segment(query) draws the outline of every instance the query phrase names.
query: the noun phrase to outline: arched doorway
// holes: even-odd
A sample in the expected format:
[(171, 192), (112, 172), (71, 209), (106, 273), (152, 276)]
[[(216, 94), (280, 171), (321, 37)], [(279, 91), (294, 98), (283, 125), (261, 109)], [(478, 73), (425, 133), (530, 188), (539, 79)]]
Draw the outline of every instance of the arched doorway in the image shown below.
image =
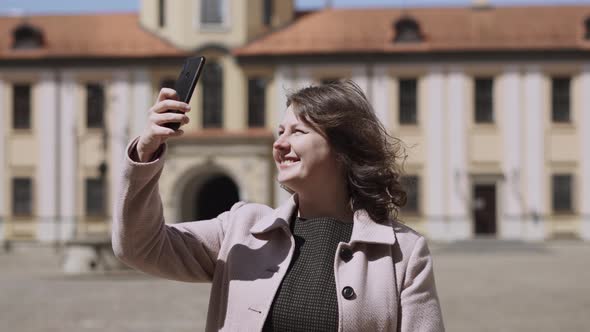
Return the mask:
[(230, 209), (233, 204), (239, 201), (239, 189), (232, 179), (225, 175), (219, 174), (205, 178), (200, 185), (192, 188), (195, 192), (193, 201), (192, 202), (192, 216), (191, 220), (197, 220), (210, 219), (215, 217), (221, 213)]

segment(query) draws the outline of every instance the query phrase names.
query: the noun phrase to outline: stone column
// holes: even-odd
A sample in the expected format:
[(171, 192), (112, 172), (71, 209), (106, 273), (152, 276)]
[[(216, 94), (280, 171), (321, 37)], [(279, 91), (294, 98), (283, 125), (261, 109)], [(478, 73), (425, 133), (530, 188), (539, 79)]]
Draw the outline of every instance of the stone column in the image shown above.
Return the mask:
[(419, 109), (425, 111), (426, 115), (419, 115), (419, 119), (425, 119), (424, 129), (426, 146), (425, 183), (425, 208), (424, 212), (428, 225), (428, 236), (434, 239), (443, 240), (449, 240), (449, 230), (447, 221), (445, 217), (445, 205), (444, 180), (446, 176), (444, 164), (445, 158), (445, 140), (444, 125), (445, 121), (444, 106), (444, 76), (440, 67), (433, 67), (425, 78), (427, 94), (425, 99), (420, 99), (426, 101), (426, 106)]
[(370, 102), (374, 102), (372, 96), (371, 91), (373, 84), (371, 84), (367, 66), (365, 65), (355, 65), (352, 69), (352, 79), (362, 90), (368, 98)]
[(77, 149), (78, 145), (77, 138), (77, 115), (81, 110), (76, 110), (76, 88), (75, 76), (73, 72), (67, 71), (62, 74), (61, 84), (59, 90), (61, 106), (60, 113), (60, 135), (59, 139), (60, 143), (59, 156), (60, 161), (59, 184), (59, 199), (61, 222), (58, 227), (61, 240), (67, 240), (75, 237), (78, 220), (76, 207), (84, 202), (78, 196), (77, 190), (78, 174)]
[[(465, 239), (470, 237), (472, 233), (469, 212), (470, 191), (467, 158), (467, 135), (466, 130), (467, 126), (465, 98), (466, 84), (466, 77), (462, 70), (458, 68), (453, 68), (449, 74), (448, 78), (447, 107), (448, 116), (442, 118), (447, 120), (446, 125), (448, 132), (449, 143), (447, 145), (449, 149), (446, 159), (448, 163), (446, 170), (448, 182), (448, 199), (449, 237), (454, 240), (459, 239)], [(445, 127), (444, 122), (440, 122), (439, 128)]]
[(581, 230), (580, 235), (585, 241), (590, 241), (590, 64), (586, 64), (583, 68), (581, 79), (581, 106), (578, 132), (579, 132), (581, 152), (580, 153), (580, 177), (579, 181), (580, 191), (579, 189), (580, 196), (577, 201), (580, 205), (579, 209), (581, 217)]
[(122, 172), (125, 155), (125, 149), (129, 140), (128, 135), (128, 120), (130, 116), (131, 105), (130, 101), (131, 91), (129, 82), (130, 78), (129, 71), (122, 71), (114, 72), (111, 94), (111, 104), (109, 108), (110, 114), (108, 114), (108, 119), (109, 143), (111, 154), (109, 169), (110, 169), (110, 189), (111, 205), (109, 211), (112, 212), (120, 191), (120, 183), (119, 178)]
[(390, 81), (387, 72), (387, 65), (375, 65), (369, 86), (369, 93), (367, 96), (372, 104), (375, 112), (377, 116), (385, 128), (389, 130), (390, 128), (390, 117), (389, 115), (392, 109), (392, 105), (390, 103)]
[[(276, 97), (275, 99), (277, 103), (275, 106), (277, 112), (275, 117), (276, 123), (271, 124), (271, 127), (275, 133), (279, 123), (282, 121), (284, 112), (286, 108), (286, 95), (294, 90), (295, 82), (293, 68), (287, 65), (281, 65), (276, 70), (274, 79), (276, 86)], [(279, 184), (276, 180), (277, 173), (273, 163), (272, 181), (274, 185), (274, 206), (278, 206), (283, 202), (287, 200), (290, 196), (288, 192), (281, 188)]]
[(522, 157), (523, 153), (522, 146), (522, 118), (523, 118), (521, 80), (517, 66), (508, 66), (504, 71), (499, 80), (499, 86), (502, 95), (500, 110), (502, 113), (502, 121), (501, 126), (503, 142), (503, 147), (502, 168), (505, 180), (501, 190), (501, 194), (503, 205), (503, 210), (500, 214), (501, 232), (499, 237), (507, 239), (517, 239), (523, 236), (524, 217), (523, 210), (524, 198), (522, 182), (523, 169), (522, 164)]
[(59, 239), (57, 214), (58, 206), (57, 207), (58, 151), (59, 145), (57, 140), (58, 136), (58, 87), (56, 83), (56, 76), (54, 72), (47, 71), (41, 73), (40, 81), (36, 90), (35, 96), (37, 108), (35, 111), (39, 112), (38, 138), (40, 163), (37, 168), (38, 176), (38, 216), (37, 239), (41, 242), (52, 242)]
[(145, 69), (138, 69), (133, 72), (133, 83), (132, 87), (133, 99), (132, 97), (133, 102), (131, 118), (130, 135), (130, 139), (140, 135), (144, 129), (147, 122), (148, 113), (149, 109), (154, 102), (151, 93), (151, 84), (148, 71)]
[(524, 150), (525, 161), (524, 166), (524, 178), (526, 185), (526, 212), (527, 216), (525, 224), (525, 230), (524, 237), (528, 240), (543, 240), (545, 237), (545, 223), (544, 218), (547, 211), (545, 204), (546, 182), (544, 174), (545, 161), (544, 158), (544, 122), (543, 97), (542, 74), (539, 67), (535, 66), (531, 66), (526, 69), (524, 80), (524, 131), (525, 135)]
[(8, 212), (5, 205), (5, 192), (7, 178), (6, 175), (6, 150), (5, 152), (6, 139), (5, 139), (9, 124), (6, 122), (9, 109), (5, 109), (7, 96), (5, 91), (7, 86), (1, 76), (0, 78), (0, 171), (4, 175), (0, 177), (0, 241), (4, 240), (6, 235), (5, 233), (5, 229), (7, 221), (6, 216)]
[(311, 72), (312, 72), (312, 68), (308, 66), (296, 66), (295, 70), (296, 78), (295, 83), (293, 87), (296, 90), (304, 88), (313, 85), (314, 83)]

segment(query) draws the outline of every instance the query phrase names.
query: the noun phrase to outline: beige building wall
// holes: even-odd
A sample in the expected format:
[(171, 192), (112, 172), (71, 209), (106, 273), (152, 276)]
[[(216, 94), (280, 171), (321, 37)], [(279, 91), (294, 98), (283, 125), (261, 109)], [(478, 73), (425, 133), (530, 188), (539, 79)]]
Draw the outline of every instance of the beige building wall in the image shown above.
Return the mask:
[(228, 48), (240, 46), (253, 38), (274, 28), (280, 27), (290, 22), (294, 15), (294, 6), (292, 0), (273, 0), (273, 13), (270, 26), (265, 26), (263, 22), (263, 0), (222, 0), (223, 23), (218, 25), (204, 25), (200, 22), (201, 0), (183, 0), (165, 1), (165, 23), (163, 27), (159, 27), (159, 0), (142, 0), (140, 7), (140, 23), (147, 29), (169, 40), (177, 46), (186, 49), (196, 49), (209, 44), (222, 45)]

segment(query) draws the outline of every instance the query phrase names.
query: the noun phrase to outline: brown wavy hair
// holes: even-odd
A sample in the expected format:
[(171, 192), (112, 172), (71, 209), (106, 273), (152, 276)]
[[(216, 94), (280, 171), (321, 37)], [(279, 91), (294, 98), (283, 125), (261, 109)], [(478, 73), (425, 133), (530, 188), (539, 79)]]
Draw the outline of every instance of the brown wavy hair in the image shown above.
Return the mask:
[(348, 191), (353, 211), (365, 210), (374, 221), (383, 222), (392, 217), (396, 219), (400, 208), (406, 204), (406, 193), (400, 182), (401, 171), (406, 158), (405, 147), (402, 141), (388, 134), (385, 128), (376, 115), (361, 88), (351, 80), (342, 80), (323, 85), (306, 87), (287, 96), (287, 107), (293, 105), (292, 109), (299, 119), (316, 130), (325, 137), (334, 150), (338, 161), (345, 171)]

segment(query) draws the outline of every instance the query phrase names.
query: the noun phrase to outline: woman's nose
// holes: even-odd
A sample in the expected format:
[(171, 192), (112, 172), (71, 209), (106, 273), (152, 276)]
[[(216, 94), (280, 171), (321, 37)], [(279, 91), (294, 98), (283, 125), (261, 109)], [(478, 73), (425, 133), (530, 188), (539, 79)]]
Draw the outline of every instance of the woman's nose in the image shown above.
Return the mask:
[(273, 148), (279, 150), (285, 150), (289, 148), (289, 143), (287, 139), (283, 136), (279, 136), (273, 145)]

